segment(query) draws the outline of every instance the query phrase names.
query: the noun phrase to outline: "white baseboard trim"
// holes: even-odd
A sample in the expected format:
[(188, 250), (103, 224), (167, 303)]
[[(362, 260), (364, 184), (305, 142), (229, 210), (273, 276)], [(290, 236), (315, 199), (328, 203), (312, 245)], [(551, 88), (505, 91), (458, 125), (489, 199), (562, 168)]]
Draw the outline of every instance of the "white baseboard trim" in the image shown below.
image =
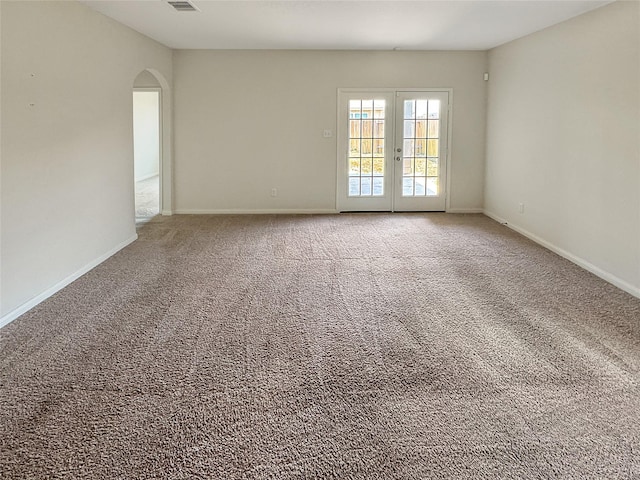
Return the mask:
[(495, 214), (489, 211), (483, 209), (483, 213), (486, 217), (487, 216), (497, 222), (506, 226), (509, 226), (507, 221), (503, 219)]
[(586, 260), (571, 253), (551, 243), (519, 226), (511, 223), (490, 211), (484, 210), (485, 215), (517, 232), (535, 242), (553, 252), (559, 255), (617, 287), (634, 296), (640, 299), (640, 289), (612, 274), (594, 265)]
[(446, 210), (446, 213), (459, 214), (473, 214), (484, 213), (484, 210), (481, 208), (451, 208)]
[(162, 210), (161, 215), (164, 216), (169, 216), (173, 215), (173, 211), (169, 210)]
[(133, 242), (138, 238), (137, 233), (131, 237), (99, 257), (93, 260), (80, 269), (70, 275), (30, 300), (0, 318), (0, 329), (62, 289), (83, 275), (88, 272), (107, 259)]
[(339, 211), (332, 209), (224, 209), (208, 210), (186, 209), (178, 209), (173, 212), (179, 214), (192, 214), (215, 215), (240, 214), (335, 214)]

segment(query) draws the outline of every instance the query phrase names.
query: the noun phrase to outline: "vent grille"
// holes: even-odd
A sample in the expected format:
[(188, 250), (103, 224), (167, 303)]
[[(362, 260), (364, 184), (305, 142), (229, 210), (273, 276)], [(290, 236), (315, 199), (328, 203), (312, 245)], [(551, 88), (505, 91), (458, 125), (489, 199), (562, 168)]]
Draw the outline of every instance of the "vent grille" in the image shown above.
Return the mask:
[(168, 0), (168, 2), (176, 11), (183, 12), (198, 11), (198, 9), (192, 4), (188, 1), (184, 0)]

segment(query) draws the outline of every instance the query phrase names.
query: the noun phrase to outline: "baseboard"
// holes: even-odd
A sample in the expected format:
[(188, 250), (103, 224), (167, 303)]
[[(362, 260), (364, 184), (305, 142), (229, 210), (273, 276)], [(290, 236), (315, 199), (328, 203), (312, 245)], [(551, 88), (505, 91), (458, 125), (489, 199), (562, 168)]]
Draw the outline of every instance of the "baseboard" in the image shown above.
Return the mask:
[(5, 326), (68, 285), (106, 260), (110, 257), (130, 244), (138, 238), (136, 234), (99, 257), (90, 262), (83, 267), (38, 295), (7, 314), (0, 318), (0, 328)]
[(334, 214), (339, 212), (333, 209), (217, 209), (213, 210), (183, 209), (177, 209), (173, 212), (176, 214), (203, 214), (216, 215), (239, 214)]
[[(211, 210), (205, 209), (201, 210), (197, 209), (177, 209), (172, 213), (179, 214), (212, 214), (210, 215), (223, 214), (335, 214), (340, 212), (338, 210), (330, 209), (243, 209), (221, 209)], [(450, 209), (446, 210), (446, 213), (460, 214), (473, 214), (484, 213), (482, 208), (460, 208), (456, 209)], [(165, 213), (163, 210), (162, 215), (171, 215), (171, 212)]]
[(450, 208), (446, 210), (446, 213), (459, 214), (473, 214), (484, 213), (484, 210), (481, 208)]
[(495, 214), (494, 213), (484, 209), (482, 213), (495, 221), (506, 226), (509, 226), (508, 222)]
[(161, 215), (164, 216), (169, 216), (173, 215), (173, 211), (169, 210), (162, 210)]
[(490, 211), (484, 210), (485, 215), (517, 232), (533, 241), (568, 260), (630, 294), (640, 299), (640, 289), (612, 274), (594, 265), (586, 260), (571, 253), (551, 243), (519, 226), (511, 223)]

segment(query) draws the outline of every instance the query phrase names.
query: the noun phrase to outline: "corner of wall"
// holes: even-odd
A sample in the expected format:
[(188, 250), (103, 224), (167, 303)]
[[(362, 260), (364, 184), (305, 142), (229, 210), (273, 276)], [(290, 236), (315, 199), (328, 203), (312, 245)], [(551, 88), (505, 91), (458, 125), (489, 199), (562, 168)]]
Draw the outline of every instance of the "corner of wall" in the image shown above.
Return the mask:
[(508, 223), (510, 227), (637, 297), (640, 290), (640, 145), (637, 129), (628, 127), (640, 123), (640, 71), (638, 2), (614, 2), (561, 23), (490, 50), (487, 59), (490, 78), (487, 93), (484, 199), (484, 214)]

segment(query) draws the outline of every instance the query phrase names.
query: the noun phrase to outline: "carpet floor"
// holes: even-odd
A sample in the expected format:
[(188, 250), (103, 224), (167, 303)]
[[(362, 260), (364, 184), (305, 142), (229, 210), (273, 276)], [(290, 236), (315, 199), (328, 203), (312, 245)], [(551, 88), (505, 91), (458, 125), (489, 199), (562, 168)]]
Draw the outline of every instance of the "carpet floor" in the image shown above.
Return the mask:
[(538, 479), (555, 478), (640, 478), (640, 301), (482, 215), (414, 214), (345, 214), (310, 216), (157, 216), (139, 228), (140, 239), (0, 331), (0, 479), (403, 479), (462, 478)]

